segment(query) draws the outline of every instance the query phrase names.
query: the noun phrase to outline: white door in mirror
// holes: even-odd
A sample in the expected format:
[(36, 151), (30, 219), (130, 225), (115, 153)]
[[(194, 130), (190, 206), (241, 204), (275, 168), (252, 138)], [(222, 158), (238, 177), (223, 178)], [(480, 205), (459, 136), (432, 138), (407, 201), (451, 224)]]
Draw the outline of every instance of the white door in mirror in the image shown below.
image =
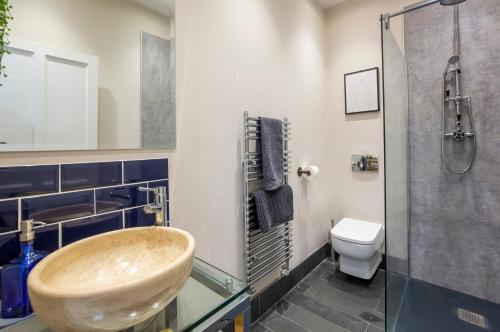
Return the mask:
[(97, 149), (98, 93), (98, 57), (76, 52), (56, 49), (22, 39), (11, 37), (8, 49), (12, 53), (5, 56), (3, 63), (7, 69), (7, 77), (0, 78), (0, 120), (0, 141), (7, 144), (0, 144), (0, 151), (17, 150), (21, 148), (40, 148), (45, 146), (78, 149)]

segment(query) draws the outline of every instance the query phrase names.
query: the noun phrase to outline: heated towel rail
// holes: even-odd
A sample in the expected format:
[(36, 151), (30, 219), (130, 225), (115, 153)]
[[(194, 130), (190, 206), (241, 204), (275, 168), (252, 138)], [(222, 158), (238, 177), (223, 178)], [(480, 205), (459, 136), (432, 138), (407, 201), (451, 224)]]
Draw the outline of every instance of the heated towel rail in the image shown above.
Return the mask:
[[(244, 112), (244, 154), (243, 158), (244, 192), (245, 250), (245, 273), (246, 281), (251, 285), (275, 269), (281, 267), (281, 276), (287, 275), (289, 270), (289, 263), (293, 254), (292, 247), (292, 225), (291, 221), (275, 227), (265, 233), (261, 232), (258, 224), (254, 200), (250, 197), (251, 193), (261, 188), (263, 176), (260, 148), (260, 118), (249, 117), (248, 112)], [(291, 137), (291, 125), (285, 117), (283, 123), (283, 134), (284, 184), (288, 183), (288, 175), (291, 168), (291, 155), (288, 142)]]

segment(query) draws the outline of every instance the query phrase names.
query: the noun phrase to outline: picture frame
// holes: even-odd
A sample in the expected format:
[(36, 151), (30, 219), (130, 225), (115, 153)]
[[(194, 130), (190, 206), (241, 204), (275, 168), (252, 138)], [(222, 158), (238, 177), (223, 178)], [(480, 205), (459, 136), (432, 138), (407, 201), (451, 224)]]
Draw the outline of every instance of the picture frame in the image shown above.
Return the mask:
[(371, 68), (344, 74), (344, 81), (345, 115), (372, 112), (380, 112), (380, 99), (379, 76), (379, 68), (377, 67)]

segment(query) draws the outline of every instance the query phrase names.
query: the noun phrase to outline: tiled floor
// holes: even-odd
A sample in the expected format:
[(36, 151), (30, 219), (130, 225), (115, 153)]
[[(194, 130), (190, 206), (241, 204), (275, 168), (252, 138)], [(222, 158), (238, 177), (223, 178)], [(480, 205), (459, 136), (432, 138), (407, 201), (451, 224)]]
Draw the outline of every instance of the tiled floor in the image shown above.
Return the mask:
[(325, 260), (300, 283), (271, 309), (263, 315), (252, 327), (252, 332), (297, 332), (380, 332), (384, 331), (385, 287), (385, 274), (384, 270), (379, 270), (371, 281), (366, 281), (346, 275), (339, 271), (337, 266)]
[(398, 316), (401, 310), (402, 303), (407, 289), (408, 281), (408, 277), (395, 273), (387, 271), (386, 276), (387, 280), (386, 285), (386, 317), (387, 321), (386, 326), (388, 332), (393, 332), (395, 323)]
[[(401, 332), (469, 332), (500, 331), (500, 304), (493, 303), (445, 288), (414, 279), (410, 279), (404, 295), (404, 299), (402, 304), (394, 331)], [(485, 317), (487, 328), (483, 328), (467, 322), (458, 319), (458, 309), (461, 308)], [(388, 290), (391, 291), (390, 284), (388, 284)]]

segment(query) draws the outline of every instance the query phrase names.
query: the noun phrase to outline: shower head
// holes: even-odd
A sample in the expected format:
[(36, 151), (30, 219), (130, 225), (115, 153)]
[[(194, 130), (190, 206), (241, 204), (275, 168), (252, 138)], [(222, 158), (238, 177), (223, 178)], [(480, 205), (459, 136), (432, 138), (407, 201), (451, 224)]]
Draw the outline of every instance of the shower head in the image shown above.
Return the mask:
[(457, 63), (460, 59), (460, 56), (457, 54), (455, 54), (451, 56), (448, 61), (448, 65), (453, 65)]
[(456, 54), (453, 54), (449, 59), (444, 73), (445, 77), (447, 75), (449, 70), (451, 66), (456, 64), (458, 63), (460, 59), (460, 55)]
[(438, 0), (440, 4), (446, 6), (454, 5), (467, 1), (465, 0)]

